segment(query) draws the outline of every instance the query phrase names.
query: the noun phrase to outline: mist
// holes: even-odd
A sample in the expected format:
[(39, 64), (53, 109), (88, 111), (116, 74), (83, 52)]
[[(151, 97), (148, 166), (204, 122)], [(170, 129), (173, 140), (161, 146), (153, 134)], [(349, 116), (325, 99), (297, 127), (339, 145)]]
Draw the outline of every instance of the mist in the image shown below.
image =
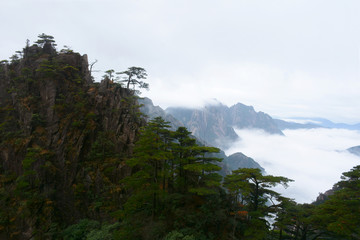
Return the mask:
[(284, 132), (285, 136), (273, 135), (268, 134), (261, 130), (236, 130), (241, 140), (233, 144), (232, 147), (225, 151), (227, 155), (237, 152), (241, 152), (257, 161), (265, 170), (267, 174), (278, 176), (284, 176), (293, 180), (288, 188), (278, 187), (275, 189), (285, 196), (294, 199), (299, 203), (310, 203), (315, 200), (319, 193), (323, 193), (331, 188), (335, 183), (339, 181), (342, 173), (348, 171), (353, 167), (360, 164), (360, 158), (345, 151), (346, 149), (360, 144), (360, 132), (342, 129), (331, 129), (319, 128), (315, 129), (285, 130)]

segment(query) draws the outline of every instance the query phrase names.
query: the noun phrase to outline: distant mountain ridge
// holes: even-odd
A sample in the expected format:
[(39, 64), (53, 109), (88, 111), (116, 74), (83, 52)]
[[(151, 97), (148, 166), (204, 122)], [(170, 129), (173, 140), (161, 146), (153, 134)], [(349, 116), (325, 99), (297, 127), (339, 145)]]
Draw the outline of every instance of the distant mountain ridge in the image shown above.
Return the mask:
[(246, 128), (256, 128), (261, 129), (271, 134), (275, 134), (284, 135), (278, 127), (274, 120), (267, 114), (262, 112), (256, 112), (252, 106), (247, 106), (243, 104), (239, 103), (232, 106), (230, 108), (218, 102), (218, 104), (207, 105), (202, 108), (197, 109), (193, 108), (175, 107), (166, 108), (166, 112), (179, 120), (196, 136), (203, 139), (213, 145), (225, 149), (229, 147), (231, 142), (235, 141), (239, 138), (234, 129), (235, 128), (241, 129)]
[[(360, 123), (355, 124), (337, 123), (331, 121), (327, 119), (321, 118), (310, 118), (298, 117), (290, 120), (288, 120), (274, 119), (274, 120), (279, 128), (279, 129), (283, 130), (288, 129), (300, 129), (321, 128), (336, 128), (341, 129), (356, 130), (360, 130)], [(296, 121), (302, 121), (305, 123), (300, 123)]]
[(321, 118), (310, 118), (309, 120), (316, 122), (316, 124), (326, 128), (338, 128), (352, 130), (360, 130), (360, 123), (355, 124), (337, 123), (331, 121), (327, 119)]
[(288, 129), (308, 129), (317, 128), (321, 128), (322, 126), (312, 123), (300, 123), (289, 121), (287, 121), (279, 119), (274, 119), (275, 123), (278, 125), (279, 129), (283, 130)]

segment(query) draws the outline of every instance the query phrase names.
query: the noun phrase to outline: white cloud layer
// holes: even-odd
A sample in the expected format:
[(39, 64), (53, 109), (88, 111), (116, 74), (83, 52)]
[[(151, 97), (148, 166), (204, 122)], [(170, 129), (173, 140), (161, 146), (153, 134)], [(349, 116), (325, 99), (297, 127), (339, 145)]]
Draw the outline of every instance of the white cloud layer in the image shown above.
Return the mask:
[(277, 188), (278, 191), (300, 203), (309, 203), (315, 200), (319, 193), (331, 189), (334, 184), (339, 181), (342, 173), (348, 171), (353, 167), (360, 164), (360, 158), (343, 150), (353, 146), (360, 145), (360, 132), (341, 129), (302, 129), (298, 130), (284, 130), (286, 136), (270, 135), (261, 130), (238, 130), (236, 131), (241, 138), (239, 142), (234, 143), (232, 147), (226, 151), (227, 155), (236, 152), (241, 152), (257, 161), (266, 170), (267, 174), (279, 176), (284, 176), (294, 180), (287, 189)]

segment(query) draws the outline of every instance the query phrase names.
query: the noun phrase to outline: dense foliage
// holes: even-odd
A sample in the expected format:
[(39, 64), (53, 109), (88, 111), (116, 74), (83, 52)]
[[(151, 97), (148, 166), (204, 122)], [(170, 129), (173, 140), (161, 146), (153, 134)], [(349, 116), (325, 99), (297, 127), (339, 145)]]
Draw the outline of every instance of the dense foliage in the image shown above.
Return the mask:
[(56, 52), (54, 37), (42, 33), (35, 45), (29, 46), (28, 42), (23, 51), (11, 57), (11, 62), (1, 61), (0, 74), (0, 239), (162, 239), (166, 240), (245, 239), (360, 239), (360, 165), (345, 173), (335, 186), (333, 194), (323, 201), (310, 204), (298, 204), (274, 191), (273, 187), (280, 185), (286, 186), (291, 180), (285, 177), (265, 175), (258, 169), (241, 168), (224, 177), (219, 174), (222, 159), (214, 157), (219, 149), (201, 145), (184, 126), (170, 131), (169, 123), (158, 117), (144, 124), (138, 108), (136, 91), (129, 86), (147, 88), (148, 84), (142, 81), (146, 76), (145, 69), (133, 67), (119, 74), (124, 76), (117, 84), (113, 70), (107, 71), (101, 84), (93, 83), (88, 75), (86, 61), (78, 54), (68, 49)]

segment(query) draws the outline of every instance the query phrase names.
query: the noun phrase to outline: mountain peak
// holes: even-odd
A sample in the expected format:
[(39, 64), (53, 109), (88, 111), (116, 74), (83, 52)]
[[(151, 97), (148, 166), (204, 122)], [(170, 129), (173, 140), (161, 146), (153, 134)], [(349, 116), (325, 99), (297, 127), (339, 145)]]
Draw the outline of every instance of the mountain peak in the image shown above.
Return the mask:
[(240, 103), (241, 102), (237, 103), (230, 107), (230, 108), (241, 109), (245, 109), (253, 111), (255, 111), (253, 106), (250, 106)]

